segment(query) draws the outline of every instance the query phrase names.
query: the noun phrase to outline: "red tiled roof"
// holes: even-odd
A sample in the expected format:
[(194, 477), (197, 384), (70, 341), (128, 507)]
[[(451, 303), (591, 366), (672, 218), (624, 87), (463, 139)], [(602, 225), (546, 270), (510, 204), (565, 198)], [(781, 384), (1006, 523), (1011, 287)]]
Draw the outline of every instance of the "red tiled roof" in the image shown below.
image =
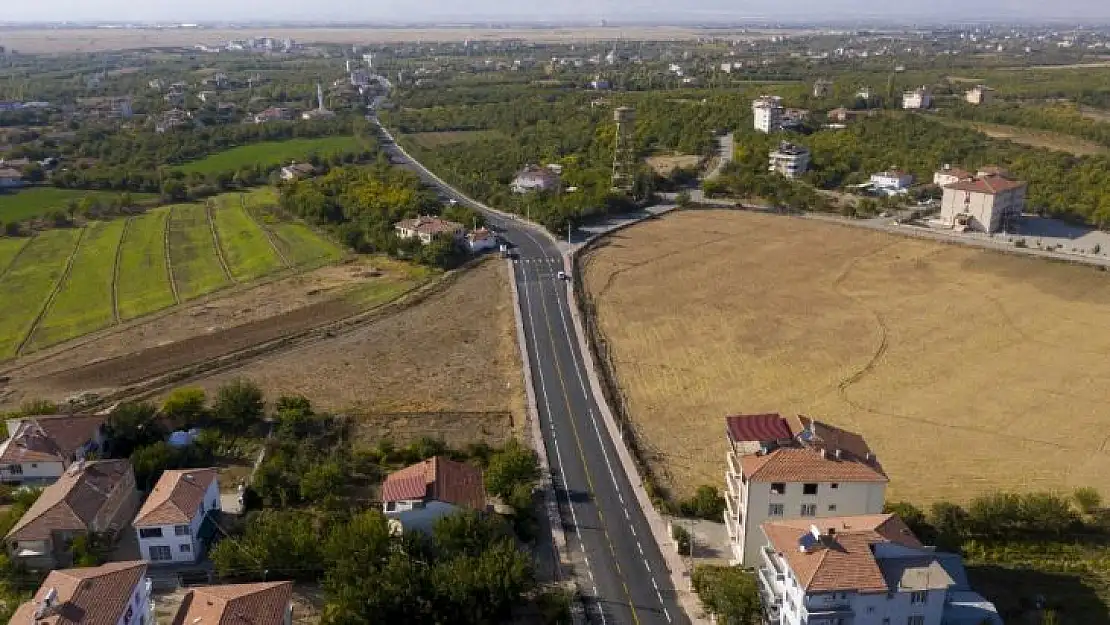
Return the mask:
[(98, 431), (105, 422), (105, 417), (93, 415), (60, 415), (58, 416), (40, 416), (24, 418), (8, 440), (0, 445), (0, 464), (13, 464), (25, 462), (68, 462), (80, 447), (94, 439)]
[(811, 481), (844, 482), (885, 482), (889, 480), (864, 440), (860, 435), (800, 415), (782, 419), (791, 434), (789, 444), (775, 448), (766, 453), (745, 455), (740, 458), (741, 470), (746, 478), (761, 482), (780, 481), (788, 482)]
[(477, 510), (484, 510), (486, 506), (486, 496), (481, 470), (469, 464), (454, 461), (438, 456), (394, 472), (388, 476), (382, 485), (382, 500), (386, 502), (404, 500), (429, 499), (444, 502)]
[(187, 592), (181, 605), (173, 620), (171, 625), (280, 625), (283, 621), (292, 596), (292, 582), (280, 582), (220, 585), (193, 588)]
[(730, 437), (735, 441), (771, 441), (791, 439), (793, 434), (786, 420), (779, 413), (768, 413), (766, 414), (737, 415), (726, 417), (726, 426)]
[(199, 511), (208, 488), (217, 478), (217, 470), (213, 468), (169, 470), (164, 472), (134, 519), (133, 526), (158, 526), (176, 524), (188, 524)]
[(463, 225), (458, 223), (431, 216), (421, 216), (416, 218), (403, 220), (395, 224), (395, 228), (403, 228), (415, 231), (424, 234), (435, 235), (443, 233), (454, 233), (464, 229)]
[(7, 538), (19, 540), (44, 540), (50, 538), (53, 531), (67, 530), (76, 531), (87, 531), (98, 513), (107, 502), (111, 494), (132, 471), (128, 460), (118, 459), (86, 462), (78, 471), (78, 465), (73, 465), (54, 483), (46, 487), (36, 501), (7, 534)]
[[(894, 543), (913, 548), (920, 548), (921, 544), (901, 519), (892, 514), (798, 519), (763, 523), (762, 528), (772, 547), (785, 558), (801, 586), (808, 592), (817, 593), (843, 591), (874, 592), (887, 592), (889, 587), (870, 546), (877, 543)], [(812, 526), (818, 527), (821, 537), (805, 539), (808, 546), (802, 551), (801, 542), (807, 534), (812, 537)]]
[[(124, 615), (138, 584), (142, 583), (147, 569), (147, 563), (143, 561), (115, 562), (95, 567), (55, 570), (48, 575), (31, 600), (18, 607), (9, 623), (23, 625), (116, 625)], [(55, 606), (42, 618), (34, 619), (35, 611), (51, 588), (57, 592)]]
[(951, 184), (945, 186), (945, 188), (960, 191), (990, 194), (995, 194), (1027, 186), (1024, 182), (1012, 180), (996, 175), (989, 175), (981, 177), (964, 180)]

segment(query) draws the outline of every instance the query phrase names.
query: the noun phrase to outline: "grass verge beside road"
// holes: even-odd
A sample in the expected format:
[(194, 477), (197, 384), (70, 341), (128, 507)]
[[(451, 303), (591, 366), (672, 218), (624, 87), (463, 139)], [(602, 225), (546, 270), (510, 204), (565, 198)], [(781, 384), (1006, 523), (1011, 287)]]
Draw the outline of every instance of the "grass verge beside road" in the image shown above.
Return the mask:
[(110, 325), (113, 321), (112, 287), (116, 250), (124, 230), (125, 219), (106, 222), (94, 222), (88, 226), (77, 252), (70, 272), (27, 345), (29, 350), (39, 349)]

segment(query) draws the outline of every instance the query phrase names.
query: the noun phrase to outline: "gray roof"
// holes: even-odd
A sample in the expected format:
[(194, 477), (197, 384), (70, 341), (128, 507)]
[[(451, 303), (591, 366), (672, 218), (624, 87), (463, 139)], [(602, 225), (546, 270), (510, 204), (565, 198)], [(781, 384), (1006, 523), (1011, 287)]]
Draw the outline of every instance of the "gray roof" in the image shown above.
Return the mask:
[(890, 589), (902, 591), (912, 591), (949, 589), (955, 582), (933, 554), (926, 555), (884, 558), (877, 563)]

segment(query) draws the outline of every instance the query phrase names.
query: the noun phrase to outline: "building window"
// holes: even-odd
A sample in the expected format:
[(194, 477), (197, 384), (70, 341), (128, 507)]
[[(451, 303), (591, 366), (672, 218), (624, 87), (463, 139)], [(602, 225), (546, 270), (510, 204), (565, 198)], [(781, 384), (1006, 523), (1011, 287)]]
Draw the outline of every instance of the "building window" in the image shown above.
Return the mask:
[(818, 491), (818, 484), (814, 483), (804, 483), (803, 486), (803, 495), (816, 495)]
[(180, 552), (185, 553), (191, 553), (191, 547), (192, 545), (188, 543), (185, 543), (180, 545)]
[(395, 511), (396, 509), (396, 503), (392, 501), (386, 503), (386, 511)]
[(816, 504), (802, 504), (800, 508), (800, 517), (812, 517), (816, 516)]
[(172, 560), (172, 553), (169, 546), (151, 546), (149, 549), (150, 561), (167, 561)]
[(785, 494), (786, 487), (785, 483), (777, 482), (771, 484), (771, 493), (774, 494), (781, 495)]
[(426, 505), (424, 501), (415, 501), (412, 505), (413, 510), (414, 509), (424, 509)]
[(177, 525), (174, 527), (175, 535), (178, 536), (186, 536), (190, 534), (188, 525)]
[(873, 606), (867, 606), (866, 610), (867, 614), (873, 614), (875, 611), (875, 607)]
[(836, 504), (829, 504), (828, 507), (828, 511), (830, 512), (834, 512), (838, 509)]
[(907, 625), (925, 625), (925, 617), (922, 615), (915, 615), (907, 617)]
[(21, 464), (14, 464), (9, 466), (9, 470), (11, 474), (16, 475), (22, 475), (23, 472)]
[(777, 504), (773, 503), (769, 505), (769, 511), (768, 515), (772, 517), (780, 517), (784, 515), (784, 504)]
[(162, 530), (159, 526), (154, 528), (139, 528), (139, 534), (140, 538), (161, 538), (163, 534), (162, 535)]
[(918, 605), (925, 604), (927, 599), (927, 591), (916, 591), (911, 594), (911, 604)]
[(831, 483), (830, 486), (831, 489), (838, 489), (839, 485), (838, 483)]
[(32, 463), (31, 466), (31, 468), (36, 468), (38, 467), (37, 463)]

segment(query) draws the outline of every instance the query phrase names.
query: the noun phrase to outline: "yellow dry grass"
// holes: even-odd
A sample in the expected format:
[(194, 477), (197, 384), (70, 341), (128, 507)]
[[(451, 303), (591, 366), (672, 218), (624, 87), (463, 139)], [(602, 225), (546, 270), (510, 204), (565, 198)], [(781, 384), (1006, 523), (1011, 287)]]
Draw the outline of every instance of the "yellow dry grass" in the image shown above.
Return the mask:
[(721, 484), (726, 449), (723, 416), (734, 413), (804, 413), (863, 433), (892, 477), (888, 498), (927, 502), (941, 498), (961, 501), (994, 490), (1064, 490), (1091, 485), (1110, 495), (1104, 478), (1110, 471), (1106, 406), (1110, 403), (1110, 328), (1110, 284), (1105, 273), (1092, 269), (794, 218), (741, 212), (684, 212), (627, 229), (587, 257), (585, 275), (639, 434), (650, 450), (653, 469), (676, 495), (690, 494), (698, 484)]
[(656, 173), (662, 176), (668, 176), (675, 168), (687, 168), (697, 166), (701, 159), (699, 155), (659, 155), (645, 158), (647, 164)]

